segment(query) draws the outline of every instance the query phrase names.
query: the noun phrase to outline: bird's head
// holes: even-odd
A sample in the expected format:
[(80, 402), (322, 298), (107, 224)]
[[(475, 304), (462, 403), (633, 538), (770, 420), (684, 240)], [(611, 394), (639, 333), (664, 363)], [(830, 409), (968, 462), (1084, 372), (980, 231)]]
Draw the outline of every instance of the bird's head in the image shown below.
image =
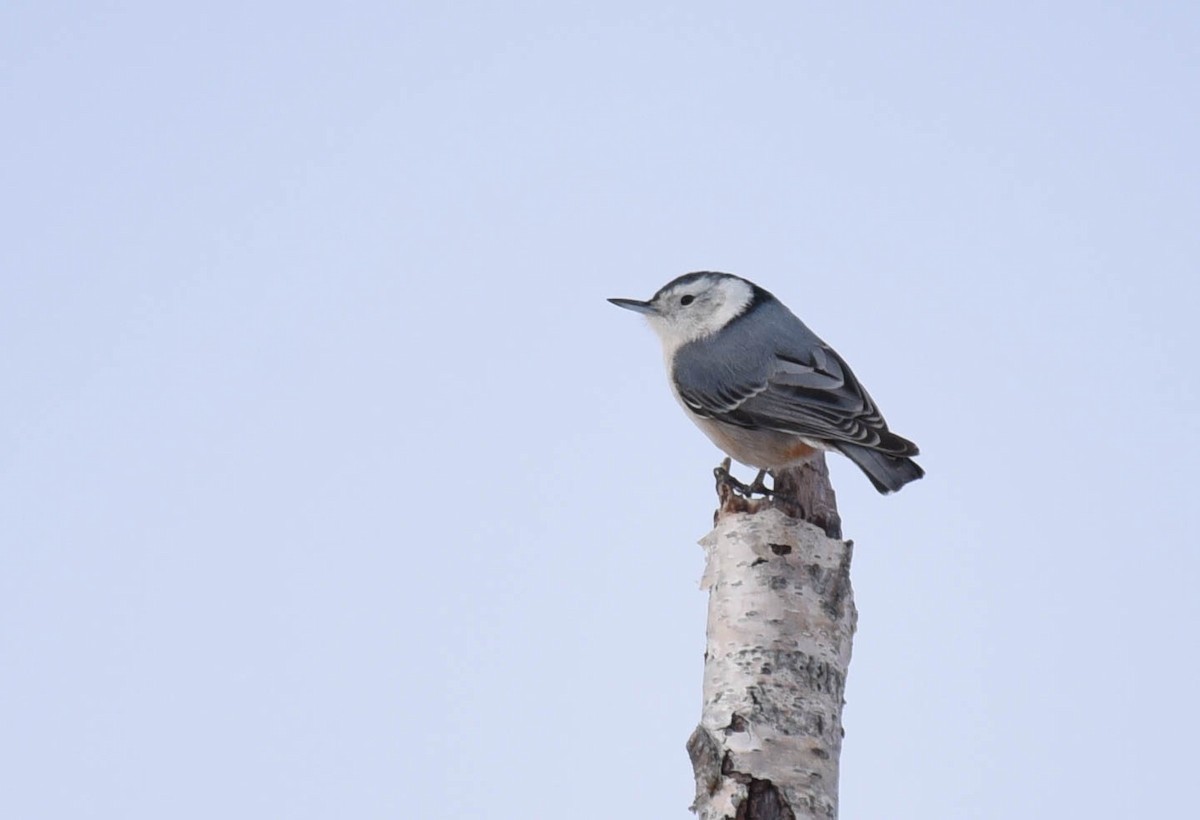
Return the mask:
[(613, 304), (645, 315), (662, 342), (665, 350), (668, 354), (685, 344), (717, 333), (736, 317), (744, 313), (760, 298), (770, 298), (768, 294), (746, 280), (731, 274), (705, 271), (685, 274), (666, 284), (648, 301), (619, 298), (608, 299)]

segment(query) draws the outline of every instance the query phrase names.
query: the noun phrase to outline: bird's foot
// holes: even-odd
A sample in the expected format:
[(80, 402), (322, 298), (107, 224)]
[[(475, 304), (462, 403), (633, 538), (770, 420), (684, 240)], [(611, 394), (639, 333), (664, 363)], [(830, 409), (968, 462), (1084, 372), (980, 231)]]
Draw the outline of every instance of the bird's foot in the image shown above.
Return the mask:
[(731, 460), (727, 457), (714, 471), (718, 493), (723, 489), (737, 494), (747, 499), (751, 499), (756, 492), (767, 499), (774, 495), (774, 491), (766, 487), (764, 479), (767, 474), (767, 470), (760, 470), (754, 481), (748, 485), (734, 478), (730, 472)]
[(767, 487), (764, 482), (764, 478), (768, 475), (768, 470), (760, 470), (754, 480), (747, 488), (749, 494), (758, 493), (766, 498), (770, 498), (775, 495), (775, 491)]

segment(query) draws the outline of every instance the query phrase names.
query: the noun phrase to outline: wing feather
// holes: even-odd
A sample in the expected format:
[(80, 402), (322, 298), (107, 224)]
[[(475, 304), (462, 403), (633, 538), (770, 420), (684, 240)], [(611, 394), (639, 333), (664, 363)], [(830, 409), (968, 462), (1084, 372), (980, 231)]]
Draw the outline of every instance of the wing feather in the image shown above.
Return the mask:
[(919, 454), (915, 444), (889, 431), (880, 411), (843, 359), (835, 351), (801, 325), (807, 336), (787, 339), (775, 349), (752, 355), (762, 347), (738, 342), (737, 336), (727, 337), (719, 348), (701, 342), (679, 349), (672, 372), (681, 401), (698, 415), (745, 428), (767, 428), (818, 440), (859, 445), (900, 457)]

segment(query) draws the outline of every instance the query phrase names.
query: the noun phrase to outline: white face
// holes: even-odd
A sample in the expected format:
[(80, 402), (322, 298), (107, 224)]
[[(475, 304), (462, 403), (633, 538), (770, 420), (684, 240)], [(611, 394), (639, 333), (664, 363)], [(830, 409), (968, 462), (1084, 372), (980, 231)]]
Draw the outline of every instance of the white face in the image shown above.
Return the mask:
[(747, 308), (753, 296), (751, 285), (741, 279), (727, 276), (705, 275), (693, 280), (667, 286), (649, 302), (655, 311), (647, 314), (648, 321), (660, 338), (668, 356), (682, 345), (715, 333)]

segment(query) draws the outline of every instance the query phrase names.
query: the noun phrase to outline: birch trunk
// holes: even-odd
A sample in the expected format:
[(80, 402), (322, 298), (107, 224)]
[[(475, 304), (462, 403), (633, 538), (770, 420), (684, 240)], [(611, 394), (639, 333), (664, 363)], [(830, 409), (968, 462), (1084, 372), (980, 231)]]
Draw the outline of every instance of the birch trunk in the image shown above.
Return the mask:
[(840, 523), (823, 459), (776, 476), (776, 495), (769, 501), (749, 501), (733, 494), (718, 472), (719, 507), (714, 530), (701, 541), (708, 559), (701, 585), (710, 592), (701, 722), (687, 743), (696, 779), (696, 798), (692, 808), (702, 820), (791, 820), (799, 818), (837, 818), (838, 766), (841, 746), (843, 695), (856, 619), (849, 574), (853, 543), (841, 540)]

